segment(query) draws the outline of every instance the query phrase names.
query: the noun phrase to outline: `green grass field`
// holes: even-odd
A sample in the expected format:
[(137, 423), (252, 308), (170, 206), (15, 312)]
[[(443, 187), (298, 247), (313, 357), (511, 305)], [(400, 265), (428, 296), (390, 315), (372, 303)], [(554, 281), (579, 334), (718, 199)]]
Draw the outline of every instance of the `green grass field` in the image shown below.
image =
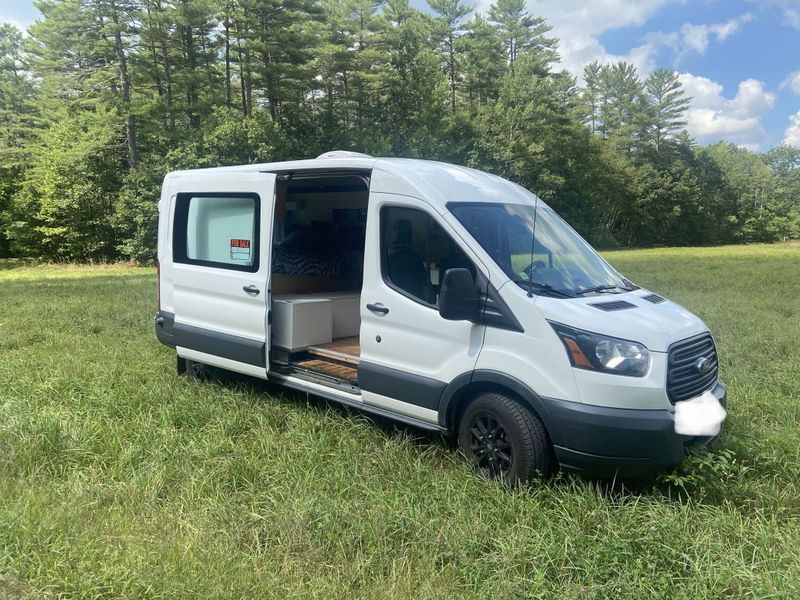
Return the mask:
[(693, 457), (674, 473), (616, 486), (563, 474), (532, 489), (512, 492), (474, 475), (450, 443), (300, 396), (249, 383), (197, 385), (175, 375), (174, 352), (156, 343), (151, 323), (156, 301), (153, 269), (121, 267), (16, 266), (8, 262), (0, 268), (0, 598), (364, 598), (552, 598), (800, 598), (800, 245), (789, 245), (612, 252), (608, 259), (630, 278), (689, 307), (709, 324), (716, 336), (730, 399), (727, 427), (710, 451)]

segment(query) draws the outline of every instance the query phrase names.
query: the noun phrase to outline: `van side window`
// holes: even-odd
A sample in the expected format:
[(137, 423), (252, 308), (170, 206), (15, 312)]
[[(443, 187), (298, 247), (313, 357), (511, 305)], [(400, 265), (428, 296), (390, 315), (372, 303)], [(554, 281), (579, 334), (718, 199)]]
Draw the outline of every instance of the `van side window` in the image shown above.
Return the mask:
[(452, 268), (468, 268), (475, 277), (476, 271), (475, 266), (458, 245), (426, 212), (411, 208), (387, 206), (381, 209), (381, 261), (384, 280), (392, 287), (416, 300), (432, 307), (437, 307), (440, 284), (446, 270)]
[(181, 193), (177, 196), (174, 225), (173, 252), (175, 262), (253, 272), (258, 271), (259, 241), (259, 197), (255, 194), (204, 193), (200, 194)]

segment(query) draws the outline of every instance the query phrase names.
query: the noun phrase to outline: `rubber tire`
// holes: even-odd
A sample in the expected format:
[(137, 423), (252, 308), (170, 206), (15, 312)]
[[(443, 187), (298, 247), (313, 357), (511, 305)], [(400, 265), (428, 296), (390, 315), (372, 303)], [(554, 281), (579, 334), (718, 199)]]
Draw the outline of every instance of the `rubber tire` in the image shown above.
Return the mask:
[(470, 447), (471, 435), (470, 431), (474, 417), (481, 413), (487, 413), (496, 419), (505, 430), (512, 452), (512, 467), (502, 481), (505, 485), (514, 486), (530, 483), (533, 479), (550, 476), (554, 463), (551, 445), (545, 427), (539, 418), (529, 409), (513, 399), (499, 393), (490, 392), (479, 395), (469, 404), (460, 420), (458, 434), (459, 449), (478, 469)]
[(186, 358), (185, 363), (185, 374), (189, 380), (198, 383), (204, 383), (213, 380), (214, 378), (213, 368), (207, 365)]

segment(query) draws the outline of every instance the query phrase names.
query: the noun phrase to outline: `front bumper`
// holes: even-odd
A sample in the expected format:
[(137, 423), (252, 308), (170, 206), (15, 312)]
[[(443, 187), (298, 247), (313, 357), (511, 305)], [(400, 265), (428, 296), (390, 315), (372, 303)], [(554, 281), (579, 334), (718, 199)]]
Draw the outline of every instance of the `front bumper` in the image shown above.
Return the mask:
[[(549, 428), (553, 439), (556, 456), (562, 467), (598, 477), (636, 477), (673, 467), (682, 462), (690, 445), (708, 443), (712, 438), (700, 438), (684, 436), (675, 433), (673, 412), (666, 410), (643, 410), (611, 408), (561, 400), (543, 398), (549, 417), (554, 426)], [(718, 380), (712, 392), (724, 407), (727, 402), (727, 388)]]

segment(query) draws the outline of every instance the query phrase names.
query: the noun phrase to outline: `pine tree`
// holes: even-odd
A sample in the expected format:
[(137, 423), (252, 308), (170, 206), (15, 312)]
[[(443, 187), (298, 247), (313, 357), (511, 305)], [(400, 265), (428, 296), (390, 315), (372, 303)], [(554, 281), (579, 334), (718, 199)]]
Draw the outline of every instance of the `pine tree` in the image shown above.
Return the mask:
[(661, 68), (655, 70), (646, 80), (644, 86), (649, 104), (648, 125), (648, 133), (657, 154), (659, 153), (664, 140), (675, 134), (687, 124), (685, 118), (691, 99), (685, 96), (679, 77), (675, 71), (668, 69)]
[(592, 133), (596, 133), (600, 126), (600, 110), (603, 103), (602, 88), (602, 66), (596, 61), (585, 66), (584, 71), (584, 75), (585, 87), (583, 95), (588, 111), (588, 118), (591, 128)]
[(547, 66), (558, 58), (556, 51), (556, 40), (545, 36), (552, 29), (542, 17), (533, 17), (526, 9), (526, 0), (498, 0), (489, 8), (489, 19), (498, 26), (505, 45), (506, 57), (509, 69), (513, 75), (516, 62), (520, 54), (529, 50), (535, 50), (541, 59), (540, 72), (544, 72)]
[(312, 20), (322, 16), (313, 0), (246, 0), (251, 32), (250, 44), (253, 58), (254, 82), (266, 104), (272, 120), (278, 121), (282, 102), (302, 105), (313, 84), (314, 73), (310, 69), (312, 53), (318, 41), (315, 29), (311, 27)]
[(30, 145), (36, 132), (36, 108), (34, 102), (35, 89), (31, 80), (22, 50), (23, 42), (22, 32), (12, 24), (0, 23), (0, 257), (8, 256), (10, 250), (5, 231), (9, 224), (9, 212), (14, 194), (19, 190), (21, 178), (30, 158)]
[(176, 18), (174, 5), (167, 0), (142, 0), (143, 9), (139, 29), (140, 43), (146, 54), (146, 59), (139, 55), (134, 66), (141, 65), (144, 71), (140, 79), (152, 81), (157, 91), (157, 99), (149, 109), (148, 121), (152, 129), (151, 134), (160, 137), (165, 133), (169, 140), (174, 140), (176, 133), (176, 108), (175, 104), (176, 88), (174, 81), (177, 59), (174, 39), (175, 31), (174, 23)]
[(467, 25), (465, 34), (461, 40), (464, 50), (463, 54), (464, 58), (463, 65), (466, 93), (470, 108), (474, 110), (480, 107), (488, 101), (497, 97), (499, 90), (499, 84), (506, 67), (503, 42), (497, 27), (493, 25), (480, 15), (476, 15)]
[(604, 136), (626, 151), (631, 152), (642, 124), (643, 110), (643, 85), (634, 66), (625, 62), (620, 62), (610, 66), (606, 65), (600, 70), (600, 93), (602, 97), (602, 102), (600, 108), (601, 131)]
[(35, 56), (34, 65), (48, 79), (44, 84), (45, 92), (53, 97), (84, 104), (109, 103), (119, 106), (124, 122), (129, 168), (135, 169), (139, 154), (136, 125), (132, 108), (130, 72), (128, 66), (130, 50), (135, 44), (133, 24), (138, 18), (137, 7), (133, 0), (51, 0), (40, 4), (45, 20), (33, 24), (30, 29), (32, 52)]
[(462, 49), (459, 39), (464, 29), (462, 21), (470, 13), (472, 9), (462, 3), (462, 0), (429, 0), (430, 7), (438, 16), (437, 20), (439, 27), (438, 36), (440, 40), (439, 44), (444, 57), (444, 63), (448, 78), (450, 97), (450, 106), (453, 113), (456, 109), (456, 91), (460, 75), (460, 62), (459, 55)]
[(385, 120), (382, 128), (395, 153), (407, 156), (427, 155), (438, 156), (442, 142), (441, 132), (447, 112), (447, 77), (440, 71), (437, 53), (430, 42), (435, 26), (433, 18), (411, 7), (409, 0), (389, 0), (384, 6), (384, 14), (389, 24), (381, 37), (381, 43), (387, 50), (387, 61), (377, 82), (381, 91), (380, 106), (385, 112)]
[(213, 36), (214, 30), (219, 27), (218, 10), (213, 0), (177, 0), (173, 14), (175, 21), (175, 34), (172, 41), (177, 50), (175, 54), (177, 66), (174, 79), (177, 88), (185, 103), (185, 114), (191, 129), (199, 130), (203, 120), (210, 112), (212, 107), (220, 101), (222, 88), (220, 83), (221, 75), (216, 65), (217, 49)]

